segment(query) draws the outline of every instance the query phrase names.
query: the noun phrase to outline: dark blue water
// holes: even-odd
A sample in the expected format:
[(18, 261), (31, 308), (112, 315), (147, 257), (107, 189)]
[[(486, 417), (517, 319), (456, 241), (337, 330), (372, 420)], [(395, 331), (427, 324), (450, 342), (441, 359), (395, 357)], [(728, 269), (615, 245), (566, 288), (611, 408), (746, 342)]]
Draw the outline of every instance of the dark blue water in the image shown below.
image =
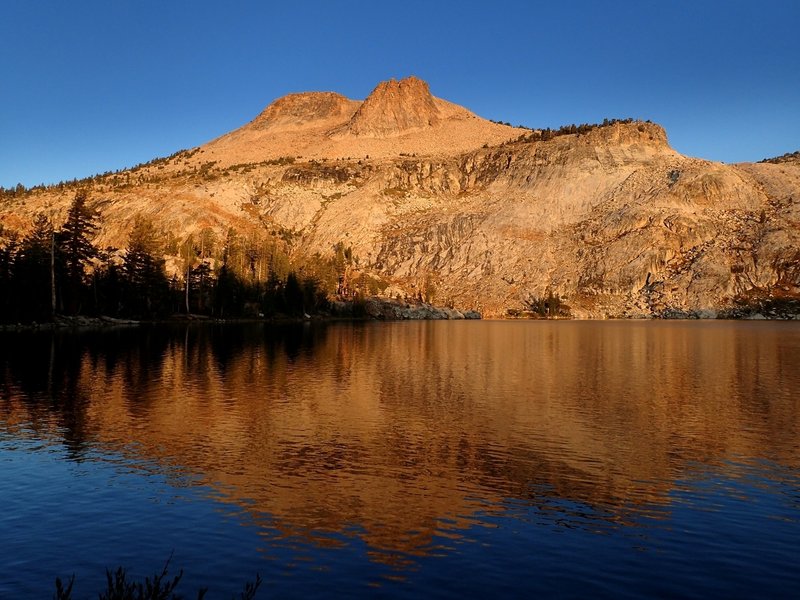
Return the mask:
[(201, 586), (210, 588), (210, 597), (230, 598), (259, 572), (265, 581), (258, 597), (373, 596), (388, 597), (528, 596), (593, 597), (795, 597), (800, 578), (797, 566), (800, 518), (800, 327), (790, 323), (560, 323), (485, 322), (269, 327), (249, 326), (142, 329), (76, 334), (4, 334), (0, 340), (0, 598), (52, 598), (55, 578), (75, 575), (75, 598), (95, 597), (105, 584), (105, 569), (125, 565), (133, 576), (152, 575), (171, 557), (170, 571), (185, 571), (179, 590), (190, 597)]

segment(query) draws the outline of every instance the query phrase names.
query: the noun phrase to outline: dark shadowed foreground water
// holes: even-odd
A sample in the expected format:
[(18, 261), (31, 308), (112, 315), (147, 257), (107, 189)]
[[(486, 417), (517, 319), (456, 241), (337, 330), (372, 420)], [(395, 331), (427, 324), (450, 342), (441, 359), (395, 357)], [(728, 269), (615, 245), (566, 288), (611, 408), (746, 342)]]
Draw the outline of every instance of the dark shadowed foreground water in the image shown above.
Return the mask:
[(380, 324), (163, 328), (79, 334), (20, 333), (0, 335), (0, 598), (51, 598), (54, 578), (76, 574), (76, 598), (94, 597), (104, 584), (105, 568), (127, 565), (135, 576), (157, 572), (171, 553), (174, 570), (184, 568), (183, 593), (209, 585), (211, 598), (228, 598), (259, 571), (265, 580), (259, 598), (370, 595), (384, 597), (573, 597), (796, 597), (800, 579), (800, 326), (791, 323), (681, 322), (420, 322)]

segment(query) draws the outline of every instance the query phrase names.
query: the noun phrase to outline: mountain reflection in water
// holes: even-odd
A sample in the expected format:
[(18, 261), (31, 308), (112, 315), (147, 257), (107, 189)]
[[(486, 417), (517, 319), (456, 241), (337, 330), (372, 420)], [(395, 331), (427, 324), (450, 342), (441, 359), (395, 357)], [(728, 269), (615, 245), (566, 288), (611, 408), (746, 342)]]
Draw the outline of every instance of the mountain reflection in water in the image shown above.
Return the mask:
[(373, 559), (402, 567), (425, 555), (447, 553), (447, 543), (477, 524), (492, 525), (492, 515), (515, 514), (549, 525), (609, 531), (646, 519), (668, 519), (687, 482), (720, 465), (769, 460), (796, 482), (800, 459), (797, 442), (800, 431), (800, 329), (790, 324), (706, 323), (444, 323), (430, 322), (351, 325), (203, 326), (131, 329), (80, 334), (7, 334), (0, 355), (2, 393), (0, 429), (18, 438), (37, 437), (63, 443), (74, 462), (120, 455), (164, 474), (177, 485), (206, 486), (273, 536), (315, 544), (341, 544), (341, 535), (362, 540)]

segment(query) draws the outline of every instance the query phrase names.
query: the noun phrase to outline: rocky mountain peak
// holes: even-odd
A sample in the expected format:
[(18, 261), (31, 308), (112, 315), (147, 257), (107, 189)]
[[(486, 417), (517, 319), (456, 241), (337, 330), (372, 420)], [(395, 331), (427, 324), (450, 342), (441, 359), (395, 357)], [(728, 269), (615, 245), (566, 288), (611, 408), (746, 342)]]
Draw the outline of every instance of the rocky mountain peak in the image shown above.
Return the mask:
[(410, 130), (426, 128), (436, 125), (442, 118), (441, 111), (426, 82), (418, 78), (413, 76), (400, 80), (390, 79), (379, 84), (370, 94), (351, 118), (347, 128), (349, 133), (356, 136), (373, 137), (381, 137), (401, 134)]
[(274, 101), (252, 122), (252, 126), (258, 129), (295, 129), (322, 121), (327, 121), (333, 119), (345, 119), (351, 116), (358, 106), (358, 102), (351, 100), (340, 94), (332, 92), (306, 92), (286, 95)]

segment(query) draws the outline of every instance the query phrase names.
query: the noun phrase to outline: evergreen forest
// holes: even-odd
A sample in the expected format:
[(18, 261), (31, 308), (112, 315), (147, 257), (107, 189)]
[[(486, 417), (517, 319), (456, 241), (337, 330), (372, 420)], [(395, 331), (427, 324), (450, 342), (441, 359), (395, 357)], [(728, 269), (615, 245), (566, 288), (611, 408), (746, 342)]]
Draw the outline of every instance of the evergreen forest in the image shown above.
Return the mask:
[(353, 277), (357, 260), (350, 249), (338, 243), (329, 257), (315, 256), (291, 259), (287, 243), (279, 236), (264, 232), (243, 234), (231, 229), (222, 237), (207, 227), (183, 240), (159, 229), (158, 224), (144, 217), (136, 217), (124, 248), (98, 247), (94, 241), (99, 228), (98, 215), (84, 189), (75, 193), (64, 221), (56, 225), (44, 214), (37, 215), (25, 236), (0, 228), (0, 323), (47, 323), (60, 316), (81, 316), (147, 320), (159, 320), (182, 314), (220, 318), (267, 318), (279, 315), (294, 317), (317, 314), (328, 309), (330, 298), (337, 296), (350, 299), (377, 291), (378, 282), (364, 275)]

